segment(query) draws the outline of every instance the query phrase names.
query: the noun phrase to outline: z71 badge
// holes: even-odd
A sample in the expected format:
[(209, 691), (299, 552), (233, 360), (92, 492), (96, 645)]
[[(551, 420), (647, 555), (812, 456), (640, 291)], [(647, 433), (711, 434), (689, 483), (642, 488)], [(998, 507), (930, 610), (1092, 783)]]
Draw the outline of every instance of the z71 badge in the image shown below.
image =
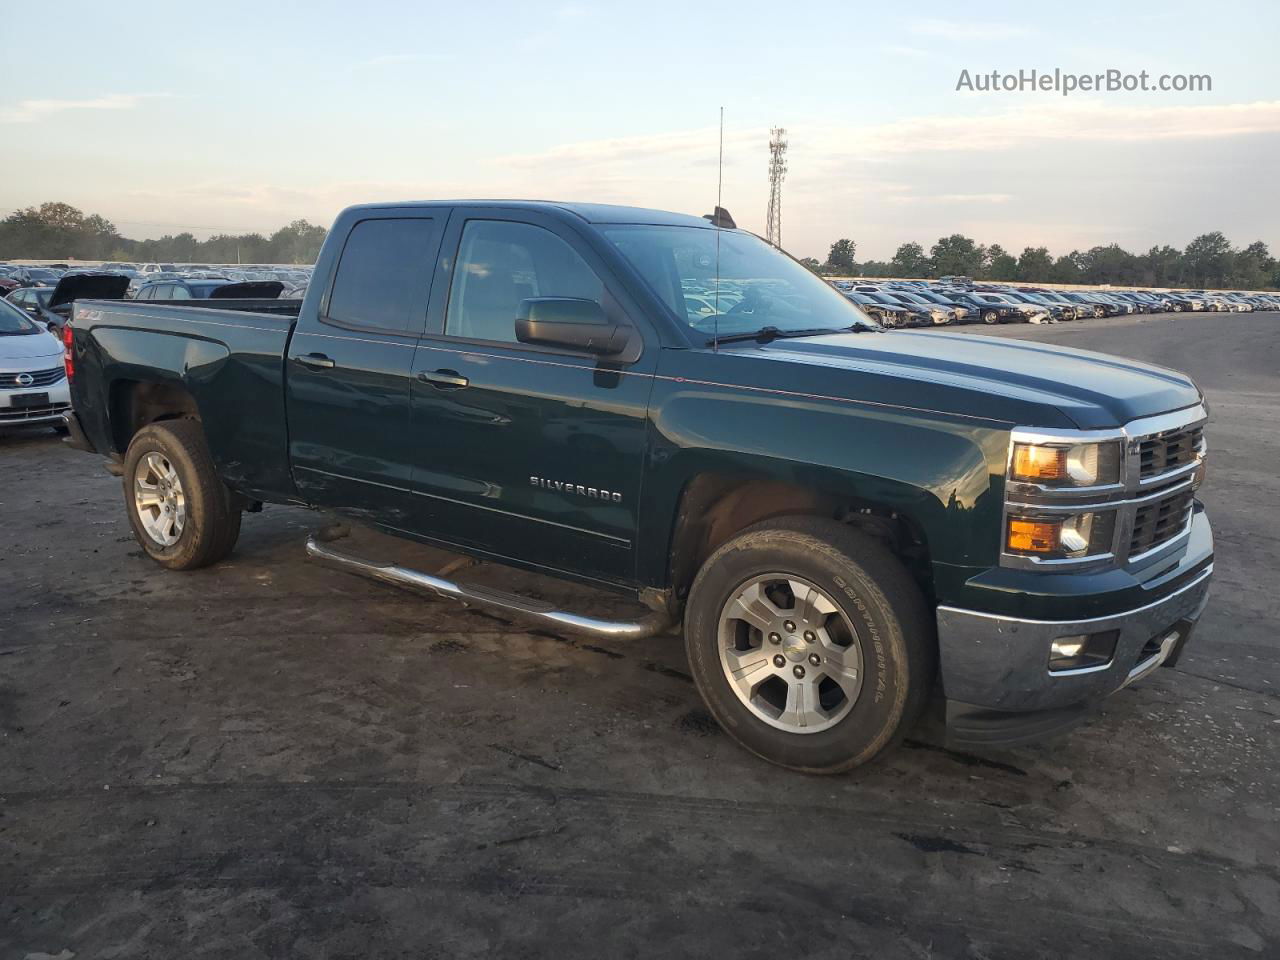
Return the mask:
[(536, 476), (530, 476), (530, 484), (535, 487), (618, 503), (622, 503), (622, 494), (606, 489), (558, 481), (549, 480)]

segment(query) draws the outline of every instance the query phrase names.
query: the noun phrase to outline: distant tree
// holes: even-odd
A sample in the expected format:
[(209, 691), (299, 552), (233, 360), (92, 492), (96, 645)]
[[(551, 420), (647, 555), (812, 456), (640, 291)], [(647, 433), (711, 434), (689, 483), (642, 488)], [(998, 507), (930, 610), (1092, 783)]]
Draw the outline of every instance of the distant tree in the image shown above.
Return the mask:
[(271, 261), (281, 263), (311, 263), (315, 261), (327, 233), (325, 228), (313, 225), (304, 219), (294, 221), (272, 234), (269, 241), (272, 253)]
[(1016, 261), (1015, 279), (1026, 282), (1048, 282), (1052, 274), (1053, 266), (1053, 261), (1046, 247), (1026, 247)]
[(1250, 244), (1234, 256), (1229, 285), (1249, 289), (1258, 289), (1270, 284), (1277, 267), (1277, 262), (1271, 255), (1265, 242), (1259, 240)]
[(855, 268), (856, 243), (848, 238), (841, 238), (831, 245), (826, 265), (836, 272), (853, 273)]
[(1224, 286), (1226, 277), (1231, 271), (1232, 252), (1230, 244), (1221, 232), (1215, 231), (1197, 237), (1188, 244), (1183, 253), (1186, 280), (1193, 285), (1202, 287), (1209, 286)]
[(1074, 250), (1072, 254), (1058, 257), (1054, 262), (1050, 277), (1050, 282), (1065, 283), (1081, 283), (1081, 272), (1079, 262), (1080, 254)]
[(1130, 285), (1138, 282), (1140, 266), (1136, 257), (1115, 243), (1104, 246), (1096, 246), (1082, 254), (1079, 260), (1083, 282), (1095, 284), (1113, 284)]
[(986, 278), (994, 280), (1015, 280), (1017, 265), (1017, 260), (999, 244), (993, 244), (986, 249), (986, 262), (984, 266), (984, 274)]
[(1183, 258), (1181, 251), (1168, 245), (1151, 247), (1148, 252), (1138, 257), (1139, 285), (1160, 287), (1175, 286), (1180, 280)]
[(914, 242), (908, 242), (899, 246), (890, 263), (890, 267), (895, 275), (907, 278), (927, 278), (931, 276), (931, 263), (922, 246)]
[(986, 251), (972, 239), (959, 234), (953, 234), (940, 239), (930, 248), (933, 276), (961, 276), (978, 277), (982, 272)]
[(867, 261), (855, 267), (857, 275), (869, 278), (889, 277), (902, 275), (896, 269), (893, 262), (877, 261)]
[(822, 265), (815, 257), (807, 257), (799, 259), (799, 262), (815, 274), (821, 274)]
[(50, 259), (59, 258), (98, 259), (106, 255), (122, 241), (113, 224), (98, 215), (85, 216), (79, 209), (62, 202), (47, 202), (38, 206), (14, 211), (0, 223), (0, 256), (11, 258)]

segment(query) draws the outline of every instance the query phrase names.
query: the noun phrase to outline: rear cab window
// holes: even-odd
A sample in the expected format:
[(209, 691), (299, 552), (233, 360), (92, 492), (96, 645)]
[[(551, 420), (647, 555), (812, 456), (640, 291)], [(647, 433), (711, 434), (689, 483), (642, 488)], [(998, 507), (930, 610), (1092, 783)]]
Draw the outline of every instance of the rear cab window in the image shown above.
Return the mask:
[(326, 306), (320, 319), (331, 325), (403, 335), (420, 335), (425, 323), (426, 295), (435, 265), (434, 257), (438, 244), (438, 224), (434, 218), (381, 218), (361, 220), (351, 229), (343, 248)]

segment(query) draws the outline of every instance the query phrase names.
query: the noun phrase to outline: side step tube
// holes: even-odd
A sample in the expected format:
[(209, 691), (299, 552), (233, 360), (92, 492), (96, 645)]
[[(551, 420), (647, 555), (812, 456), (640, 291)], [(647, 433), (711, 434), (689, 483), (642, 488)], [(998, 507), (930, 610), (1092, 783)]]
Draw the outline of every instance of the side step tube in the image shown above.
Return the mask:
[(673, 624), (665, 613), (654, 612), (636, 621), (614, 621), (595, 619), (557, 610), (550, 604), (478, 585), (465, 585), (395, 564), (367, 561), (335, 549), (328, 544), (323, 533), (309, 535), (306, 545), (307, 556), (328, 567), (419, 592), (459, 601), (465, 605), (474, 605), (529, 620), (551, 628), (603, 639), (645, 639), (666, 632)]

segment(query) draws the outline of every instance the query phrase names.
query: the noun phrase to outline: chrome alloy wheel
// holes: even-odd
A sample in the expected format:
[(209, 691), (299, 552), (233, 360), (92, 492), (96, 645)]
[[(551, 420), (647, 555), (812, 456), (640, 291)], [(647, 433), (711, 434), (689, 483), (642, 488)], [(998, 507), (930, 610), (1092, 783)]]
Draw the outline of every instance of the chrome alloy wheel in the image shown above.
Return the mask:
[(157, 544), (167, 547), (176, 544), (182, 534), (186, 517), (186, 505), (182, 486), (172, 462), (160, 452), (148, 452), (138, 463), (134, 473), (133, 486), (136, 511), (140, 522), (147, 535)]
[(851, 623), (827, 593), (808, 581), (790, 574), (772, 573), (750, 579), (736, 589), (722, 609), (718, 625), (718, 644), (722, 669), (737, 697), (755, 716), (771, 726), (792, 733), (809, 734), (826, 730), (844, 718), (857, 700), (862, 684), (863, 660), (861, 646)]

